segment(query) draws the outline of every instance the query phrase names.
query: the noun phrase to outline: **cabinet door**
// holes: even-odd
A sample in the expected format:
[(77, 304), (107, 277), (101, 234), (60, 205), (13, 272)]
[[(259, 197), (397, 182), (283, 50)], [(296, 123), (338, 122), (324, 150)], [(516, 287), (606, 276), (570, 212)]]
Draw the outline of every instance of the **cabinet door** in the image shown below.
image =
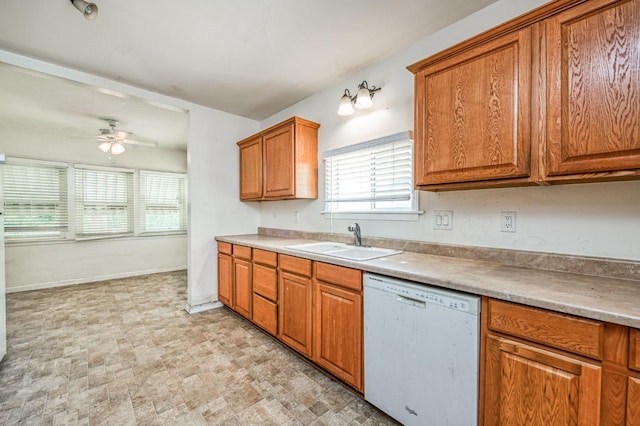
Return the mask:
[(362, 370), (363, 333), (362, 322), (362, 294), (345, 290), (338, 287), (320, 282), (315, 282), (314, 325), (314, 361), (347, 383), (359, 390), (363, 391)]
[(530, 130), (532, 45), (530, 27), (507, 35), (471, 50), (428, 66), (415, 75), (416, 104), (415, 177), (417, 185), (424, 185), (522, 177), (530, 176), (531, 134)]
[(295, 185), (294, 178), (295, 170), (294, 161), (295, 157), (294, 148), (294, 125), (288, 125), (263, 135), (265, 169), (264, 180), (264, 198), (276, 198), (289, 196), (293, 196), (295, 192)]
[(279, 278), (279, 336), (282, 341), (296, 350), (307, 356), (311, 356), (312, 352), (312, 283), (311, 278), (304, 277), (281, 271)]
[(582, 361), (493, 335), (487, 335), (486, 342), (485, 376), (484, 387), (484, 425), (525, 425), (529, 426), (574, 425), (599, 425), (600, 410), (601, 368)]
[(251, 319), (251, 311), (253, 291), (252, 290), (252, 265), (249, 261), (238, 259), (234, 259), (234, 310), (249, 319)]
[(263, 163), (262, 140), (259, 136), (258, 138), (245, 142), (239, 146), (240, 156), (240, 200), (258, 199), (262, 197), (263, 191)]
[(624, 169), (640, 168), (640, 48), (640, 0), (615, 1), (609, 0), (599, 0), (586, 2), (554, 17), (547, 21), (548, 87), (547, 156), (547, 174), (554, 175), (606, 172)]
[(233, 259), (230, 255), (219, 253), (218, 256), (218, 297), (220, 302), (232, 308), (233, 292), (232, 294), (233, 282)]
[(626, 422), (627, 426), (640, 426), (640, 378), (629, 377), (628, 382), (627, 407), (627, 420)]

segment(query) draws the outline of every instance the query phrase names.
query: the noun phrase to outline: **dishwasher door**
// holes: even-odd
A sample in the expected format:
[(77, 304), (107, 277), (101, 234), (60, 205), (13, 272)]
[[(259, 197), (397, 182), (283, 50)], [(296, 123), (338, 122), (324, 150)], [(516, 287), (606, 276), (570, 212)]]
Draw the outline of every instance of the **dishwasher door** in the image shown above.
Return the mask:
[(448, 291), (371, 274), (364, 274), (364, 317), (365, 399), (405, 425), (445, 425), (464, 426), (477, 425), (478, 412), (480, 300), (478, 296)]

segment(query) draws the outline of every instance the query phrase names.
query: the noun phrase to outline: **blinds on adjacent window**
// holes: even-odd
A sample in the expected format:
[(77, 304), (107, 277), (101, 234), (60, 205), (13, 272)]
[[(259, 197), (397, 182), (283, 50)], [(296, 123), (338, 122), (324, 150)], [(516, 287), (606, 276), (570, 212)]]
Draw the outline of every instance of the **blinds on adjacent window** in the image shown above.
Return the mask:
[(68, 228), (67, 165), (55, 165), (49, 164), (12, 162), (10, 159), (3, 167), (5, 216), (4, 221), (5, 235), (6, 239), (29, 238), (49, 238), (62, 237)]
[(76, 236), (81, 238), (132, 234), (134, 230), (133, 217), (134, 208), (133, 201), (133, 171), (110, 171), (98, 169), (83, 168), (75, 167), (76, 193)]
[(398, 210), (408, 210), (412, 209), (413, 186), (412, 161), (413, 143), (408, 132), (387, 137), (343, 148), (325, 153), (325, 211), (373, 211), (389, 209)]
[(140, 227), (142, 233), (148, 233), (182, 231), (186, 231), (187, 225), (186, 178), (184, 174), (176, 174), (145, 171), (140, 171)]

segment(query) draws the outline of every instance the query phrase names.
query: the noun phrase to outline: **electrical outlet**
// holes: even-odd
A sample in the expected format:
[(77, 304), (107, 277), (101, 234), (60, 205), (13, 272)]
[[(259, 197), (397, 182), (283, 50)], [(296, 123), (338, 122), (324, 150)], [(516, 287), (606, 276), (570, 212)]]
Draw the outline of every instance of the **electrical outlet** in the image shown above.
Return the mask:
[(297, 211), (295, 211), (294, 214), (294, 221), (295, 223), (299, 223), (300, 221), (300, 213)]
[(503, 232), (516, 233), (516, 211), (501, 211), (500, 214), (500, 231)]
[(453, 215), (453, 211), (434, 211), (434, 223), (433, 230), (452, 230)]

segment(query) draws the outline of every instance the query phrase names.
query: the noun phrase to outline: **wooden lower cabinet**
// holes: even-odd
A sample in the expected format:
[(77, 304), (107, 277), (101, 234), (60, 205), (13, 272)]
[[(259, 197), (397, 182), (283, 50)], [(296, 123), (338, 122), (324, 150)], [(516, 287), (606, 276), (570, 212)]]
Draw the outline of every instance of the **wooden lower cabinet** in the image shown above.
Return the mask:
[(252, 286), (252, 265), (250, 261), (236, 258), (233, 265), (234, 273), (234, 300), (233, 307), (235, 311), (249, 319), (251, 319), (252, 313), (252, 301), (253, 297)]
[(231, 307), (233, 298), (233, 259), (231, 255), (220, 253), (218, 255), (218, 299), (224, 304)]
[(315, 286), (314, 321), (314, 353), (313, 360), (321, 366), (358, 390), (363, 391), (363, 329), (362, 325), (363, 311), (363, 301), (361, 292), (357, 292), (346, 290), (337, 286), (316, 281)]
[(279, 325), (278, 336), (283, 342), (304, 355), (311, 357), (312, 353), (312, 278), (294, 274), (289, 272), (281, 271), (279, 277)]
[(569, 425), (600, 425), (600, 418), (601, 368), (597, 365), (552, 352), (492, 334), (486, 336), (486, 354), (484, 392), (484, 425), (526, 425), (530, 426)]

